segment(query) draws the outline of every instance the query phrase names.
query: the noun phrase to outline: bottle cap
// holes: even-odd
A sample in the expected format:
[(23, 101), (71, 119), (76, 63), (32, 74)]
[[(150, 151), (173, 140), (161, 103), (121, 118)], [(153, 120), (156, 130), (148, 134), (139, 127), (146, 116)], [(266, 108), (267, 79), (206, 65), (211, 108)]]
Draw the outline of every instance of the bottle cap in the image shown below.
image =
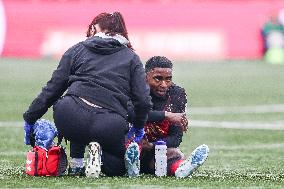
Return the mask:
[(154, 144), (159, 145), (166, 145), (166, 142), (162, 140), (159, 140)]

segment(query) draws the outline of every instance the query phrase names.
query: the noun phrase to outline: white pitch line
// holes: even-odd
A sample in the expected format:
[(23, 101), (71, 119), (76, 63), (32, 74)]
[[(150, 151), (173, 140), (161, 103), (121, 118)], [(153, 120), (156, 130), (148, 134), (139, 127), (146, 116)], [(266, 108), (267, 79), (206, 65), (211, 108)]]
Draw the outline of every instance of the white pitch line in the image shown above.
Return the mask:
[(280, 113), (284, 112), (284, 104), (272, 104), (270, 105), (265, 105), (245, 106), (241, 106), (213, 107), (188, 107), (187, 109), (188, 115), (198, 114), (201, 115), (208, 115), (227, 114), (233, 114), (260, 113)]
[(211, 150), (211, 148), (215, 150), (253, 150), (262, 149), (260, 150), (269, 149), (280, 149), (284, 147), (284, 143), (279, 143), (265, 144), (261, 143), (261, 144), (238, 145), (211, 145), (210, 148)]
[[(280, 121), (262, 122), (241, 122), (221, 121), (217, 121), (199, 120), (190, 120), (189, 122), (189, 126), (192, 127), (202, 127), (221, 128), (240, 129), (257, 129), (276, 130), (284, 130), (284, 120)], [(18, 128), (23, 127), (23, 122), (19, 121), (0, 121), (0, 128), (5, 127), (10, 128), (8, 127)]]
[(276, 121), (264, 123), (262, 122), (236, 122), (220, 121), (213, 121), (195, 120), (190, 120), (189, 125), (193, 127), (202, 127), (221, 128), (240, 129), (257, 129), (276, 130), (284, 130), (284, 121)]
[(17, 151), (11, 151), (7, 152), (0, 152), (0, 156), (26, 156), (27, 152)]
[(23, 127), (24, 123), (24, 121), (0, 121), (0, 127)]

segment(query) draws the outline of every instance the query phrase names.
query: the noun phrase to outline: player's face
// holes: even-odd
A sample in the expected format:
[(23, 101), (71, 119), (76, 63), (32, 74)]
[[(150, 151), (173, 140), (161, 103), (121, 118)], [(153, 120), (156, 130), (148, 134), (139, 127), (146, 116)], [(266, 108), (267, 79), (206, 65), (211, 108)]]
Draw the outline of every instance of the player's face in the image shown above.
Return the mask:
[(148, 72), (146, 78), (149, 85), (152, 93), (157, 96), (160, 97), (165, 96), (167, 91), (172, 84), (172, 69), (168, 68), (154, 68)]

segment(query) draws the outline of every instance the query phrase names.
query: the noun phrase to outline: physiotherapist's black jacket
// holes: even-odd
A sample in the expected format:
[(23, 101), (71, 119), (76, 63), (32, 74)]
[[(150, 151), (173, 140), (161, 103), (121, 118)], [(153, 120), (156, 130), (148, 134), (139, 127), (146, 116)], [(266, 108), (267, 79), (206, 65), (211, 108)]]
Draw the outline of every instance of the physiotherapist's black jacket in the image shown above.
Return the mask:
[(92, 103), (114, 111), (127, 119), (127, 103), (133, 103), (136, 115), (134, 125), (137, 128), (143, 128), (146, 120), (148, 112), (151, 107), (151, 98), (149, 95), (150, 91), (145, 79), (145, 72), (142, 64), (139, 58), (132, 50), (121, 44), (116, 40), (112, 38), (101, 38), (96, 36), (87, 39), (75, 45), (66, 51), (62, 57), (57, 68), (53, 73), (52, 77), (43, 88), (41, 93), (34, 100), (27, 111), (23, 115), (25, 121), (31, 124), (35, 123), (37, 119), (41, 118), (47, 111), (63, 94), (67, 90), (66, 95), (72, 95), (86, 99)]

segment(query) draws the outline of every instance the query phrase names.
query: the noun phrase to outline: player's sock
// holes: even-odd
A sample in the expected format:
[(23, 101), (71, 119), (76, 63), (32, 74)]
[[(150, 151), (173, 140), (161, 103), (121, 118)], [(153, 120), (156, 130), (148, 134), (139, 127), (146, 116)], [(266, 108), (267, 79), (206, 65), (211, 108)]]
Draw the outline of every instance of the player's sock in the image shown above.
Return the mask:
[(180, 165), (180, 164), (184, 162), (184, 160), (180, 159), (179, 159), (175, 161), (169, 165), (169, 169), (168, 170), (170, 175), (175, 175), (175, 172)]
[(84, 167), (84, 158), (71, 158), (70, 163), (70, 167), (74, 168), (75, 167)]

